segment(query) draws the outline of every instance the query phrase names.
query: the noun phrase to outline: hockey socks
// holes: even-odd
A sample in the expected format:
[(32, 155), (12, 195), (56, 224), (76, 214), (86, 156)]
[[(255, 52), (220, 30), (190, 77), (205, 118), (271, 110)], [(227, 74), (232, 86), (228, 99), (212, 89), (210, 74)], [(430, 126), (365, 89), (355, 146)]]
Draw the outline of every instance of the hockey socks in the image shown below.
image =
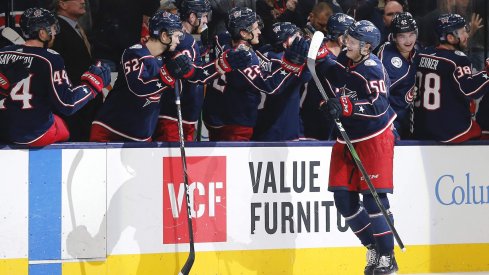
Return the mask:
[(356, 213), (352, 215), (345, 218), (346, 222), (359, 239), (364, 246), (367, 246), (375, 243), (375, 239), (373, 237), (373, 232), (368, 213), (366, 211), (363, 206), (360, 206)]
[[(380, 255), (390, 255), (394, 248), (394, 240), (393, 235), (385, 219), (380, 210), (375, 203), (374, 198), (370, 195), (364, 195), (363, 203), (369, 214), (370, 221), (374, 238), (377, 245), (377, 249)], [(389, 202), (386, 194), (379, 194), (380, 199), (389, 214), (389, 217), (393, 223), (394, 221), (393, 216), (389, 209)]]
[(359, 194), (357, 193), (345, 191), (335, 191), (334, 196), (335, 204), (338, 210), (344, 218), (345, 218), (346, 222), (359, 239), (364, 246), (375, 244), (375, 240), (373, 236), (372, 228), (368, 214), (364, 207), (359, 203)]

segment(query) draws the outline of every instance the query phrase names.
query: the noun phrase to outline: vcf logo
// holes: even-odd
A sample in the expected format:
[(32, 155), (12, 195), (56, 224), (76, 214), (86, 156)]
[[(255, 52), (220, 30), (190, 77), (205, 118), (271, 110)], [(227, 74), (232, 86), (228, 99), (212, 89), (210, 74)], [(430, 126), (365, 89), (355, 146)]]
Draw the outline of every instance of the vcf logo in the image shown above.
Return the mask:
[[(187, 170), (189, 186), (189, 193), (194, 234), (194, 242), (222, 242), (226, 241), (227, 230), (226, 225), (226, 157), (221, 156), (215, 157), (187, 157)], [(163, 244), (187, 243), (189, 241), (188, 234), (187, 218), (188, 214), (181, 159), (180, 157), (163, 157)]]

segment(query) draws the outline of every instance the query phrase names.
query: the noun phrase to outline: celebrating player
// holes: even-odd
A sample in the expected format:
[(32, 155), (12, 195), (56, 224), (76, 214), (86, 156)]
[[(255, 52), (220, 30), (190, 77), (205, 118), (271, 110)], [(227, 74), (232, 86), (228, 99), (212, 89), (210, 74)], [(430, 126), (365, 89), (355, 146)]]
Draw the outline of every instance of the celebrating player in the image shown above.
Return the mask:
[(457, 14), (444, 14), (439, 16), (436, 22), (436, 30), (440, 44), (436, 47), (427, 48), (421, 51), (415, 60), (417, 67), (417, 86), (419, 94), (415, 102), (414, 125), (414, 134), (417, 139), (428, 139), (448, 143), (460, 143), (472, 139), (478, 139), (481, 135), (481, 129), (477, 122), (472, 119), (472, 109), (473, 100), (482, 97), (489, 89), (489, 77), (485, 71), (473, 75), (471, 63), (463, 51), (467, 47), (469, 35), (465, 19)]
[[(333, 121), (325, 119), (321, 114), (319, 109), (317, 107), (322, 100), (323, 100), (315, 83), (312, 79), (308, 84), (304, 92), (302, 105), (301, 108), (301, 115), (304, 131), (304, 137), (321, 140), (331, 140), (336, 138), (335, 133), (336, 127)], [(354, 18), (342, 13), (336, 13), (329, 17), (327, 25), (327, 35), (325, 36), (325, 40), (318, 54), (317, 62), (329, 62), (329, 60), (335, 60), (336, 58), (344, 47), (344, 35), (349, 26), (355, 22)], [(329, 58), (324, 58), (327, 54)], [(322, 81), (322, 77), (320, 77), (320, 81)], [(332, 93), (330, 96), (334, 96)]]
[[(265, 97), (263, 109), (259, 111), (257, 122), (253, 134), (253, 140), (266, 141), (278, 141), (297, 140), (302, 137), (301, 130), (301, 122), (299, 113), (300, 101), (300, 90), (306, 82), (310, 80), (311, 76), (309, 72), (303, 72), (299, 79), (295, 78), (290, 78), (284, 85), (283, 92), (278, 94)], [(262, 71), (266, 71), (271, 69), (272, 59), (281, 60), (286, 49), (290, 48), (295, 39), (300, 39), (302, 36), (299, 28), (294, 24), (287, 22), (279, 22), (274, 24), (273, 23), (272, 34), (270, 38), (271, 45), (267, 45), (257, 50), (257, 56), (259, 57)]]
[(121, 67), (114, 88), (108, 95), (95, 120), (92, 125), (90, 140), (99, 142), (118, 141), (150, 141), (156, 125), (160, 108), (159, 104), (162, 92), (168, 91), (172, 92), (172, 88), (177, 78), (186, 78), (191, 76), (193, 72), (192, 62), (188, 56), (183, 54), (168, 60), (165, 65), (159, 57), (166, 51), (174, 51), (183, 36), (182, 25), (179, 16), (168, 12), (158, 11), (149, 21), (150, 37), (146, 44), (137, 44), (125, 50), (121, 59)]
[(405, 12), (396, 15), (392, 21), (391, 26), (393, 38), (393, 42), (387, 42), (380, 47), (378, 55), (388, 73), (391, 83), (389, 91), (389, 98), (390, 104), (398, 116), (394, 122), (395, 128), (401, 139), (405, 139), (410, 137), (412, 131), (411, 126), (412, 111), (416, 78), (416, 68), (413, 62), (416, 53), (415, 46), (418, 33), (418, 28), (416, 22), (410, 13)]
[(65, 115), (73, 114), (102, 91), (103, 87), (110, 83), (110, 68), (103, 66), (92, 66), (82, 76), (82, 86), (72, 87), (71, 82), (67, 76), (62, 57), (57, 53), (49, 48), (53, 43), (59, 28), (55, 15), (50, 11), (40, 8), (29, 8), (22, 14), (20, 22), (21, 29), (26, 40), (25, 45), (14, 45), (3, 48), (0, 52), (0, 59), (6, 62), (6, 68), (18, 62), (22, 62), (28, 67), (28, 74), (21, 80), (11, 87), (8, 97), (1, 102), (0, 111), (0, 122), (2, 129), (1, 134), (6, 141), (31, 146), (44, 146), (56, 142), (69, 140), (69, 132), (64, 121), (52, 112), (56, 110)]
[[(183, 17), (182, 25), (186, 34), (175, 50), (175, 52), (183, 53), (189, 56), (195, 65), (202, 65), (202, 59), (199, 45), (202, 40), (196, 41), (193, 36), (200, 38), (200, 33), (207, 28), (208, 17), (211, 7), (208, 0), (184, 0), (180, 10)], [(196, 124), (200, 116), (204, 97), (203, 85), (186, 81), (182, 81), (182, 91), (181, 100), (183, 124), (184, 136), (187, 141), (192, 141), (193, 139)], [(158, 124), (154, 137), (158, 141), (178, 141), (179, 137), (178, 135), (177, 114), (175, 103), (175, 93), (163, 93), (161, 103), (161, 109), (159, 117)]]
[(232, 41), (231, 48), (240, 48), (248, 50), (252, 57), (252, 64), (246, 68), (228, 72), (215, 82), (213, 86), (219, 85), (218, 90), (223, 91), (221, 95), (213, 94), (212, 98), (206, 99), (204, 104), (208, 114), (203, 117), (211, 117), (213, 121), (205, 121), (208, 126), (211, 140), (244, 141), (250, 140), (252, 136), (257, 117), (258, 107), (261, 97), (261, 93), (274, 94), (284, 87), (284, 83), (290, 78), (294, 78), (301, 73), (307, 53), (308, 45), (304, 40), (297, 40), (283, 56), (283, 61), (277, 60), (271, 60), (271, 65), (270, 73), (262, 72), (259, 65), (259, 60), (256, 54), (250, 47), (259, 43), (260, 30), (256, 13), (250, 9), (237, 7), (229, 12), (228, 28)]
[[(389, 79), (379, 59), (371, 53), (380, 43), (380, 32), (370, 21), (362, 20), (351, 25), (346, 32), (345, 44), (346, 50), (341, 52), (338, 57), (335, 66), (327, 66), (325, 62), (317, 64), (319, 73), (326, 76), (326, 88), (332, 92), (336, 90), (337, 97), (331, 98), (320, 106), (329, 119), (340, 119), (369, 175), (372, 183), (376, 188), (382, 204), (389, 212), (389, 202), (387, 194), (393, 192), (393, 168), (394, 136), (392, 130), (392, 124), (396, 116), (389, 104), (388, 95)], [(394, 243), (393, 236), (386, 221), (369, 190), (365, 180), (356, 166), (343, 140), (338, 138), (332, 149), (328, 189), (334, 193), (335, 205), (350, 227), (367, 249), (367, 265), (364, 270), (365, 274), (391, 274), (398, 270), (397, 264), (393, 253)], [(359, 193), (363, 193), (363, 204), (360, 203)]]

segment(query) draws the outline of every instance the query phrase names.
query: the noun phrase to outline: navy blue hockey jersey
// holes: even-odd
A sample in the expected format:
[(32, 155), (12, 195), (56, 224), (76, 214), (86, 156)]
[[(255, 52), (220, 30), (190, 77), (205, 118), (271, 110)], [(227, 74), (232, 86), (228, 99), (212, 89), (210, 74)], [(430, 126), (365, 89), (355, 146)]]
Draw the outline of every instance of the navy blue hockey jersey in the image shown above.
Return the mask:
[(397, 117), (394, 124), (401, 138), (405, 138), (409, 137), (411, 131), (410, 126), (411, 122), (412, 110), (414, 99), (416, 79), (416, 68), (413, 64), (413, 61), (416, 55), (415, 49), (411, 54), (409, 59), (404, 58), (398, 50), (395, 44), (390, 42), (388, 42), (380, 47), (378, 54), (379, 58), (383, 64), (389, 76), (391, 83), (389, 91), (389, 98), (390, 104), (396, 113)]
[(163, 63), (161, 58), (157, 58), (152, 55), (145, 45), (137, 44), (124, 51), (121, 60), (121, 69), (119, 70), (117, 79), (113, 89), (109, 93), (104, 103), (100, 109), (93, 124), (97, 124), (129, 140), (138, 141), (149, 141), (155, 129), (160, 111), (160, 99), (163, 92), (173, 92), (172, 88), (161, 81), (159, 73)]
[[(256, 123), (259, 104), (261, 100), (261, 93), (271, 94), (275, 94), (281, 91), (288, 79), (293, 78), (297, 78), (297, 76), (282, 69), (281, 60), (271, 60), (269, 72), (262, 71), (260, 67), (260, 62), (254, 50), (250, 49), (252, 57), (252, 65), (242, 70), (234, 70), (221, 76), (218, 80), (213, 83), (214, 90), (218, 91), (212, 96), (206, 99), (204, 103), (205, 107), (208, 111), (212, 112), (212, 116), (204, 115), (205, 120), (210, 117), (212, 121), (205, 121), (207, 125), (215, 126), (222, 125), (236, 125), (248, 127), (254, 127)], [(224, 45), (220, 50), (227, 49)]]
[(472, 124), (470, 105), (471, 100), (479, 98), (485, 94), (489, 89), (489, 78), (485, 72), (474, 74), (472, 72), (471, 64), (468, 58), (463, 52), (431, 47), (423, 50), (419, 53), (415, 60), (417, 68), (417, 78), (418, 96), (415, 103), (414, 124), (414, 134), (416, 138), (421, 139), (437, 140), (443, 142), (449, 142), (466, 133), (470, 128)]
[[(257, 123), (254, 129), (252, 140), (265, 141), (278, 141), (297, 140), (302, 137), (302, 126), (299, 112), (300, 108), (300, 91), (307, 82), (311, 79), (311, 75), (309, 71), (304, 71), (298, 80), (296, 77), (289, 78), (284, 84), (283, 91), (274, 95), (264, 95), (265, 99), (263, 108), (259, 111)], [(260, 67), (262, 71), (266, 71), (272, 68), (272, 59), (278, 61), (282, 60), (283, 52), (278, 53), (273, 51), (270, 46), (265, 46), (256, 51), (260, 61)]]
[(73, 114), (93, 98), (95, 94), (89, 86), (84, 85), (73, 87), (67, 75), (62, 57), (54, 50), (20, 45), (11, 45), (0, 50), (0, 64), (8, 64), (20, 59), (28, 65), (30, 75), (12, 87), (8, 97), (0, 101), (0, 126), (3, 138), (10, 142), (25, 144), (33, 142), (43, 136), (54, 123), (53, 110), (56, 110), (65, 115)]
[[(341, 121), (352, 142), (359, 142), (377, 136), (389, 127), (390, 127), (396, 116), (395, 112), (390, 106), (388, 98), (389, 92), (390, 81), (381, 62), (376, 56), (372, 54), (360, 63), (355, 65), (351, 65), (351, 61), (346, 55), (346, 51), (342, 51), (339, 55), (334, 66), (330, 66), (327, 62), (319, 63), (317, 67), (318, 74), (326, 81), (325, 90), (335, 91), (337, 97), (344, 96), (348, 96), (352, 102), (352, 116), (339, 118)], [(338, 142), (344, 142), (339, 136)]]
[[(319, 109), (320, 103), (324, 100), (319, 91), (314, 80), (312, 78), (307, 84), (303, 92), (300, 112), (303, 125), (303, 134), (306, 139), (328, 140), (332, 140), (336, 139), (336, 124), (333, 120), (327, 119)], [(327, 57), (316, 61), (317, 63), (328, 62), (322, 66), (328, 66), (335, 65), (336, 56), (331, 51)], [(336, 95), (329, 90), (325, 90), (330, 98)], [(319, 77), (320, 82), (324, 85), (326, 84), (323, 77)]]
[[(203, 85), (199, 83), (194, 83), (187, 81), (182, 81), (180, 86), (181, 90), (181, 95), (180, 97), (183, 123), (194, 124), (196, 123), (200, 116), (204, 97)], [(184, 40), (181, 41), (175, 50), (175, 53), (180, 53), (185, 54), (190, 57), (194, 64), (198, 66), (202, 65), (202, 61), (199, 43), (189, 34), (185, 34)], [(177, 120), (177, 114), (175, 102), (175, 95), (174, 91), (169, 93), (163, 93), (161, 101), (161, 109), (159, 117), (173, 120)]]

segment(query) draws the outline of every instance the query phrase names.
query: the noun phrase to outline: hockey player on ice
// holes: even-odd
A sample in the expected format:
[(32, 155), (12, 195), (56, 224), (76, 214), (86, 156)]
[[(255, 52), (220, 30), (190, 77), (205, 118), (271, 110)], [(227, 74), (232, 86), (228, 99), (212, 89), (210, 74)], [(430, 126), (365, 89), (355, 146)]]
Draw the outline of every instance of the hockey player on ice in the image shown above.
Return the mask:
[[(346, 32), (345, 43), (345, 50), (339, 54), (334, 66), (330, 66), (326, 61), (317, 65), (318, 75), (325, 77), (325, 88), (331, 92), (336, 93), (336, 97), (331, 98), (320, 106), (326, 116), (332, 119), (340, 119), (354, 146), (373, 184), (377, 191), (381, 202), (393, 220), (392, 214), (389, 210), (389, 201), (386, 193), (393, 193), (393, 170), (394, 136), (392, 129), (392, 124), (396, 116), (389, 104), (388, 96), (390, 83), (384, 68), (379, 59), (371, 53), (380, 43), (380, 32), (370, 21), (362, 20), (351, 25)], [(333, 192), (336, 207), (352, 230), (367, 249), (367, 264), (364, 271), (366, 275), (394, 274), (398, 268), (393, 252), (394, 244), (393, 234), (370, 192), (365, 180), (355, 164), (343, 139), (339, 138), (332, 148), (328, 190)], [(360, 204), (360, 192), (364, 198)]]
[(411, 126), (415, 89), (416, 75), (416, 67), (413, 63), (416, 53), (415, 45), (418, 33), (418, 28), (416, 22), (409, 12), (396, 14), (391, 23), (392, 37), (392, 42), (387, 42), (381, 46), (377, 55), (382, 62), (389, 76), (391, 83), (389, 90), (389, 100), (392, 107), (397, 115), (394, 125), (397, 132), (401, 139), (406, 139), (410, 137), (412, 131)]
[(429, 140), (434, 140), (446, 143), (459, 143), (473, 139), (479, 139), (481, 135), (481, 128), (472, 117), (474, 111), (473, 100), (482, 97), (489, 89), (489, 77), (486, 71), (472, 73), (472, 65), (468, 58), (462, 51), (467, 48), (469, 36), (468, 27), (464, 18), (457, 14), (443, 14), (438, 17), (435, 28), (440, 44), (435, 47), (430, 47), (421, 51), (415, 60), (417, 67), (417, 80), (418, 95), (415, 103), (414, 122), (414, 135), (416, 139)]
[(66, 115), (73, 114), (96, 96), (106, 86), (110, 83), (110, 69), (104, 65), (92, 66), (82, 76), (81, 81), (82, 85), (73, 87), (67, 75), (62, 57), (54, 51), (49, 49), (52, 45), (59, 28), (55, 15), (50, 11), (40, 8), (29, 8), (22, 15), (20, 21), (21, 30), (26, 41), (24, 45), (14, 45), (3, 48), (0, 52), (0, 59), (7, 69), (18, 62), (22, 62), (28, 67), (28, 75), (11, 87), (7, 98), (1, 101), (0, 110), (0, 133), (4, 141), (31, 146), (45, 146), (55, 142), (67, 141), (69, 137), (69, 132), (64, 121), (59, 117), (53, 114), (54, 109)]

